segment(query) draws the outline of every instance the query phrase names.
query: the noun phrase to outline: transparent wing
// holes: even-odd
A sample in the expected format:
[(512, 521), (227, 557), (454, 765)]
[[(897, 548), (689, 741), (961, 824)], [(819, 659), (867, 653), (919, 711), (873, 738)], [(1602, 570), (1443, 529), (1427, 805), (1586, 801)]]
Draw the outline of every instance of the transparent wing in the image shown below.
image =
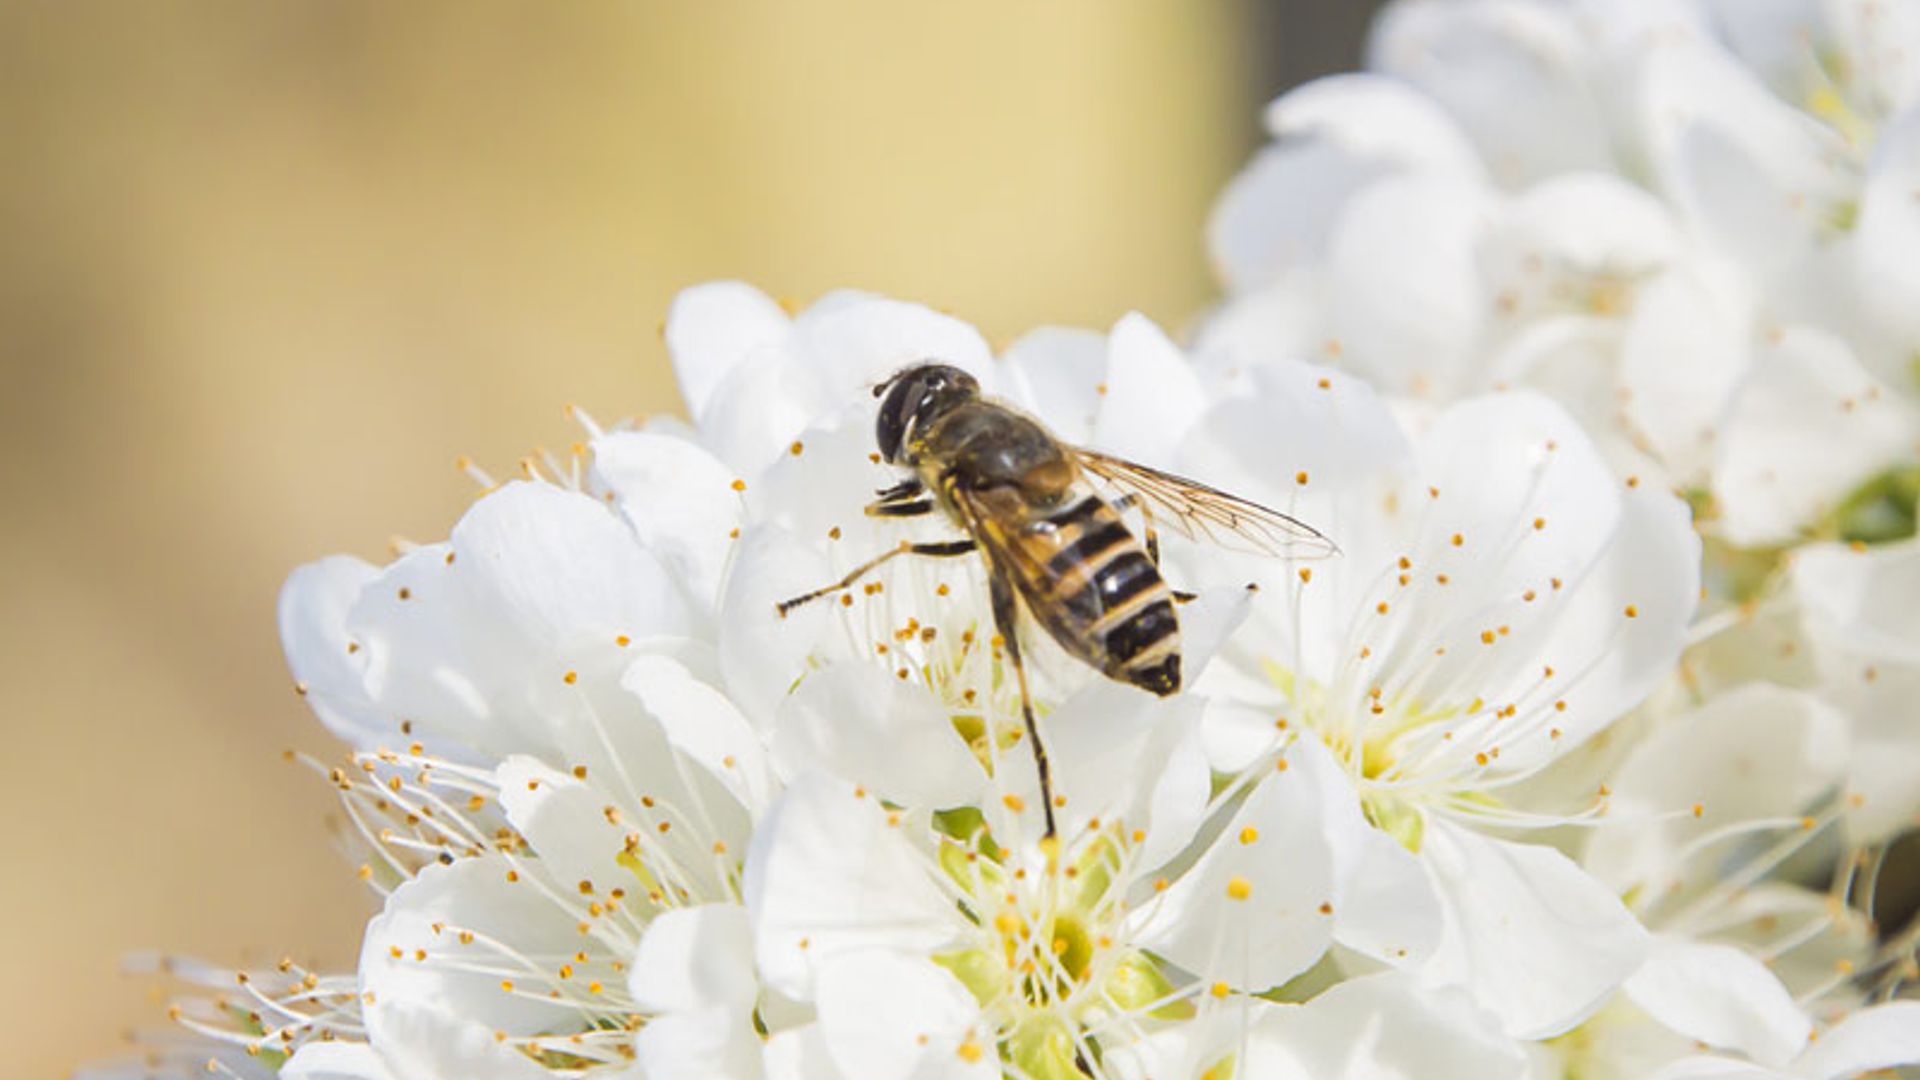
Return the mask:
[(1202, 484), (1122, 459), (1078, 447), (1072, 449), (1081, 467), (1131, 497), (1155, 527), (1197, 541), (1240, 552), (1298, 558), (1322, 558), (1339, 553), (1338, 546), (1314, 528), (1296, 518)]

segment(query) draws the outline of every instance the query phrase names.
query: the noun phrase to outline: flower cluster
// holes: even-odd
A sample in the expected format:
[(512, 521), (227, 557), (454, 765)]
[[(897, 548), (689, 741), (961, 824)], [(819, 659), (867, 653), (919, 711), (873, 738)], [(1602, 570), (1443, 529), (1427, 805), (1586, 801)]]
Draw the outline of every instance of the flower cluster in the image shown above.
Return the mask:
[[(1890, 843), (1920, 821), (1920, 550), (1912, 530), (1920, 467), (1920, 18), (1892, 0), (1399, 0), (1375, 24), (1371, 71), (1316, 81), (1273, 103), (1268, 147), (1222, 196), (1211, 237), (1230, 295), (1185, 347), (1136, 314), (1104, 333), (1044, 328), (996, 354), (971, 326), (918, 305), (847, 291), (793, 312), (746, 285), (716, 282), (681, 294), (665, 331), (689, 418), (604, 428), (580, 412), (581, 444), (485, 491), (444, 542), (412, 548), (384, 567), (336, 557), (297, 570), (282, 593), (280, 628), (299, 691), (350, 755), (318, 770), (338, 790), (363, 878), (384, 897), (353, 974), (174, 972), (216, 990), (179, 1007), (193, 1041), (155, 1051), (155, 1064), (303, 1080), (1109, 1078), (1835, 1078), (1920, 1062), (1915, 932), (1878, 922), (1877, 880)], [(1026, 621), (1018, 643), (999, 635), (980, 558), (894, 557), (812, 604), (779, 607), (908, 544), (960, 537), (952, 515), (872, 516), (866, 504), (902, 477), (875, 449), (873, 388), (903, 366), (937, 357), (1069, 443), (1193, 478), (1309, 523), (1339, 545), (1332, 557), (1223, 551), (1162, 533), (1160, 567), (1176, 589), (1184, 689), (1164, 699), (1103, 677)], [(1030, 695), (1053, 774), (1045, 807), (1022, 698)]]

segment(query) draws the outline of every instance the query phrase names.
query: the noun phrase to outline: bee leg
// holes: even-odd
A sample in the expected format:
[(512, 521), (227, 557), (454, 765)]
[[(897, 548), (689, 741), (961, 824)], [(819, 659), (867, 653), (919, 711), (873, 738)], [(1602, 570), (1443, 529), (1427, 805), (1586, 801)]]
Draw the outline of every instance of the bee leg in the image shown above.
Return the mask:
[[(1147, 555), (1156, 569), (1160, 566), (1160, 554), (1157, 530), (1153, 528), (1151, 514), (1142, 506), (1144, 543)], [(1177, 589), (1172, 591), (1172, 597), (1176, 603), (1188, 603), (1197, 598), (1197, 594)], [(1133, 496), (1129, 495), (1119, 501), (1131, 503)]]
[(933, 512), (935, 505), (931, 497), (924, 495), (906, 501), (877, 501), (868, 505), (864, 510), (868, 517), (899, 517), (920, 516)]
[(877, 501), (883, 503), (913, 498), (923, 493), (925, 485), (916, 477), (909, 477), (890, 487), (876, 491)]
[(1140, 511), (1144, 546), (1149, 559), (1157, 569), (1160, 564), (1160, 553), (1157, 530), (1154, 528), (1152, 511), (1132, 493), (1126, 493), (1112, 503), (1116, 511), (1123, 513), (1137, 506)]
[(990, 573), (990, 595), (996, 630), (1004, 643), (1006, 654), (1015, 672), (1020, 691), (1023, 722), (1035, 757), (1045, 824), (1045, 839), (1052, 839), (1056, 832), (1049, 760), (1039, 734), (1032, 707), (1029, 684), (1017, 638), (1017, 623), (1014, 590), (1004, 572), (996, 568)]
[(898, 517), (919, 516), (931, 513), (935, 506), (933, 499), (918, 478), (909, 478), (900, 483), (876, 493), (878, 497), (865, 508), (865, 513), (872, 517)]
[(906, 542), (858, 566), (838, 582), (777, 603), (776, 610), (783, 619), (790, 610), (818, 598), (849, 588), (865, 575), (887, 561), (901, 555), (916, 555), (932, 557), (951, 557), (972, 553), (977, 547), (971, 539), (944, 542), (915, 544)]

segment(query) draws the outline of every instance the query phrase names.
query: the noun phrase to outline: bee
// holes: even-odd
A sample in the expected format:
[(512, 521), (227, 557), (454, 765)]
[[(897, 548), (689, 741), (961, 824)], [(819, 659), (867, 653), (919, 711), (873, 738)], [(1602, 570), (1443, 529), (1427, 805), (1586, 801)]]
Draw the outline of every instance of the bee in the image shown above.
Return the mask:
[[(1071, 656), (1110, 678), (1165, 697), (1182, 688), (1178, 602), (1192, 597), (1172, 590), (1159, 571), (1158, 525), (1176, 534), (1254, 553), (1308, 558), (1334, 554), (1337, 547), (1316, 529), (1290, 516), (1181, 477), (1060, 441), (1036, 420), (981, 394), (977, 379), (953, 366), (928, 362), (901, 369), (877, 387), (876, 443), (884, 461), (911, 472), (898, 484), (880, 491), (865, 513), (878, 517), (910, 517), (942, 512), (965, 534), (961, 539), (929, 543), (904, 543), (861, 564), (839, 581), (777, 604), (778, 614), (849, 588), (881, 564), (901, 555), (947, 558), (978, 553), (985, 566), (995, 630), (1018, 681), (1024, 726), (1035, 757), (1048, 838), (1056, 833), (1049, 764), (1038, 730), (1017, 631), (1021, 608)], [(1137, 509), (1143, 529), (1137, 538), (1122, 515)], [(1117, 494), (1104, 498), (1095, 480)]]

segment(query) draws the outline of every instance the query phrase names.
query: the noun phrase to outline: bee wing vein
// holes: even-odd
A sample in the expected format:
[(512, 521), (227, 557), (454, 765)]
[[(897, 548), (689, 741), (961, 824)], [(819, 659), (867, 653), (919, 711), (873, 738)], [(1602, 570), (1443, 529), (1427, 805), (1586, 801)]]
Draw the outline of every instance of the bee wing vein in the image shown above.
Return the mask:
[(1139, 500), (1155, 524), (1183, 537), (1240, 552), (1300, 558), (1317, 558), (1337, 554), (1338, 546), (1313, 527), (1289, 515), (1186, 478), (1076, 446), (1072, 450), (1082, 468)]

